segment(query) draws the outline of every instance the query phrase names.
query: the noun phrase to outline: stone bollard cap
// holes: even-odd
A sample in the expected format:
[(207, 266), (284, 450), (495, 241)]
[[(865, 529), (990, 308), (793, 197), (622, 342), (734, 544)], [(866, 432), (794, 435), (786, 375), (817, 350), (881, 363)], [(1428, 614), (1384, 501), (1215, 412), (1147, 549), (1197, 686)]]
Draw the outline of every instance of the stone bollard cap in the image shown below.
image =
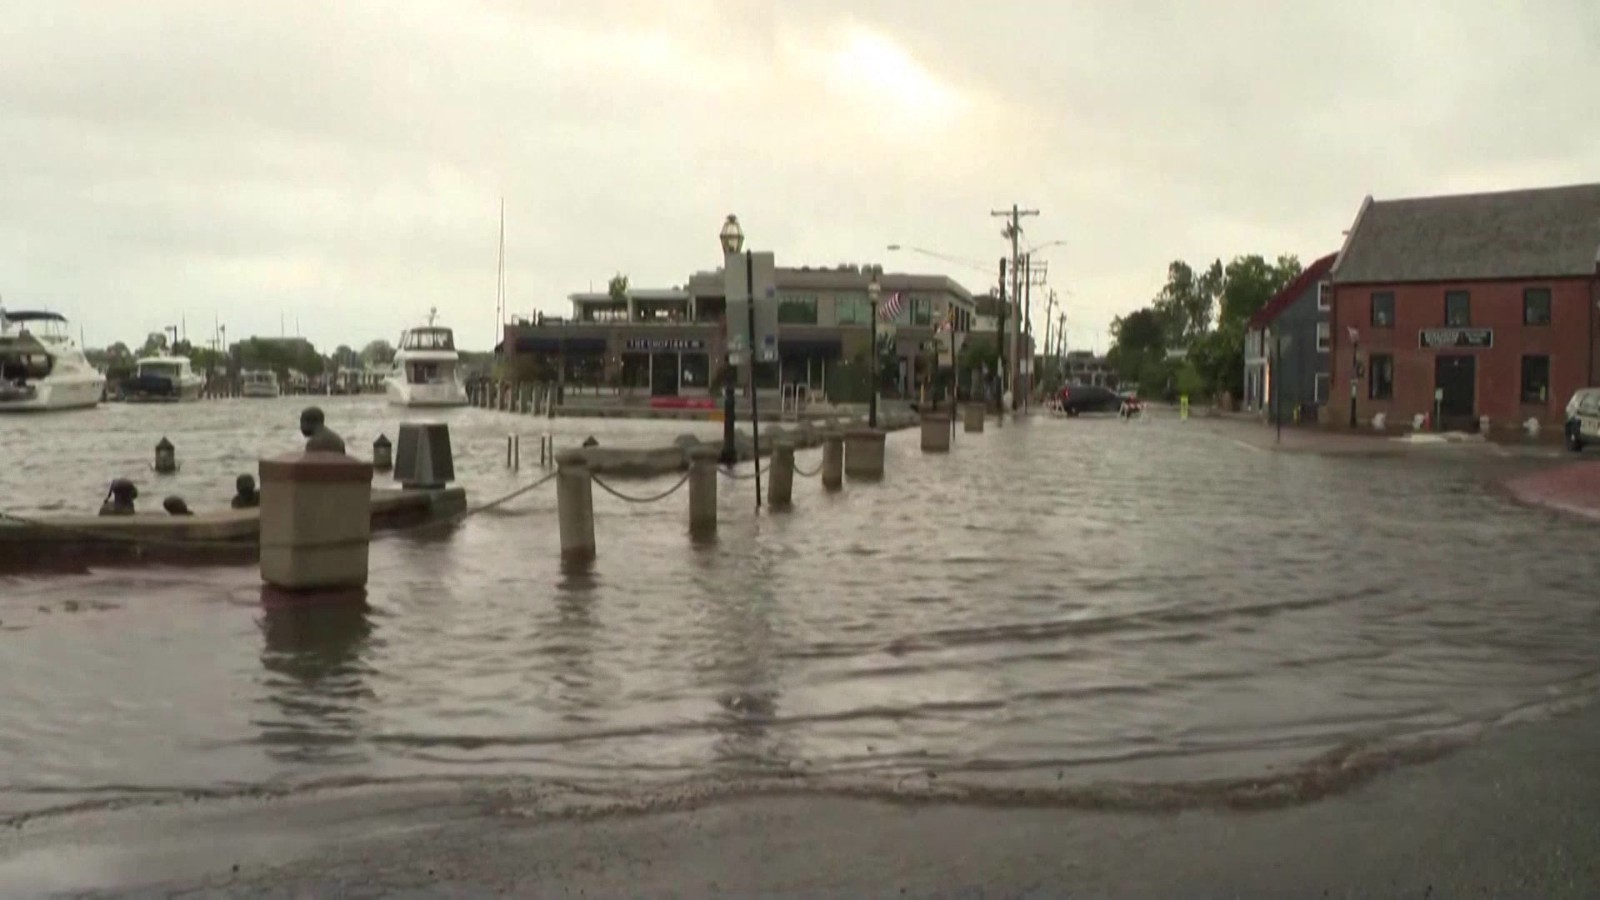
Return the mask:
[(788, 437), (779, 437), (773, 441), (773, 448), (775, 452), (784, 451), (792, 452), (796, 446), (796, 442), (792, 439)]
[(301, 451), (259, 461), (260, 484), (317, 482), (322, 483), (353, 483), (370, 482), (373, 475), (373, 464), (343, 454), (323, 451)]
[(846, 433), (847, 438), (855, 440), (875, 440), (882, 443), (886, 438), (886, 433), (882, 430), (864, 427), (849, 429)]
[(699, 444), (686, 449), (689, 459), (698, 461), (705, 460), (715, 461), (720, 458), (721, 449), (720, 445), (706, 444)]
[(556, 453), (555, 460), (558, 466), (587, 466), (587, 456), (582, 450), (576, 449), (569, 449)]

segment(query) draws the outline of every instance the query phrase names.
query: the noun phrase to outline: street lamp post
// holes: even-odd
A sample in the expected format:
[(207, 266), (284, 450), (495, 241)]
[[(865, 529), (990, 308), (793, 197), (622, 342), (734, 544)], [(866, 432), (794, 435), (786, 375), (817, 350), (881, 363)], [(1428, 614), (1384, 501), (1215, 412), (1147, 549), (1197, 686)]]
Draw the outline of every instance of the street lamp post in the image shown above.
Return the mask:
[(868, 427), (875, 430), (878, 426), (878, 396), (881, 379), (881, 358), (877, 341), (877, 328), (881, 287), (878, 272), (873, 270), (868, 285), (868, 293), (870, 304), (870, 348), (869, 355), (870, 391)]
[[(723, 444), (720, 459), (722, 465), (731, 466), (737, 463), (737, 452), (735, 440), (735, 405), (736, 399), (734, 366), (730, 348), (725, 346)], [(724, 253), (725, 269), (740, 252), (744, 241), (744, 236), (736, 216), (729, 213), (719, 233), (720, 242)], [(731, 298), (725, 297), (725, 319)]]

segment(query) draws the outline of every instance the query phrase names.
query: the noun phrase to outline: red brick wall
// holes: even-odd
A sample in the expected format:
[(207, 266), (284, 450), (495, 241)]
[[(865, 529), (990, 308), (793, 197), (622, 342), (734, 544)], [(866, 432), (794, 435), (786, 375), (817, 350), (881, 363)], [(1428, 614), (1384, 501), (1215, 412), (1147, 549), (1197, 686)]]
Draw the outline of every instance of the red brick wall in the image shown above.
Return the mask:
[[(1435, 358), (1441, 350), (1419, 348), (1419, 330), (1445, 326), (1445, 291), (1466, 289), (1471, 295), (1471, 327), (1494, 329), (1494, 348), (1486, 350), (1449, 349), (1446, 353), (1470, 353), (1476, 357), (1475, 415), (1489, 415), (1493, 428), (1508, 427), (1535, 415), (1548, 425), (1561, 421), (1566, 401), (1573, 391), (1590, 383), (1594, 346), (1591, 333), (1599, 317), (1591, 316), (1590, 305), (1600, 295), (1594, 278), (1577, 279), (1378, 285), (1337, 285), (1333, 313), (1333, 421), (1347, 423), (1352, 354), (1347, 329), (1351, 325), (1359, 330), (1359, 348), (1363, 367), (1371, 353), (1391, 353), (1395, 359), (1393, 398), (1388, 401), (1368, 400), (1368, 379), (1364, 373), (1357, 388), (1357, 414), (1362, 426), (1377, 412), (1387, 412), (1390, 424), (1407, 424), (1413, 414), (1432, 411), (1435, 385)], [(1524, 354), (1550, 357), (1550, 389), (1546, 404), (1521, 404), (1522, 358)], [(1523, 326), (1523, 289), (1544, 286), (1551, 290), (1551, 325)], [(1371, 324), (1371, 294), (1391, 290), (1395, 297), (1395, 322), (1391, 328), (1374, 328)]]

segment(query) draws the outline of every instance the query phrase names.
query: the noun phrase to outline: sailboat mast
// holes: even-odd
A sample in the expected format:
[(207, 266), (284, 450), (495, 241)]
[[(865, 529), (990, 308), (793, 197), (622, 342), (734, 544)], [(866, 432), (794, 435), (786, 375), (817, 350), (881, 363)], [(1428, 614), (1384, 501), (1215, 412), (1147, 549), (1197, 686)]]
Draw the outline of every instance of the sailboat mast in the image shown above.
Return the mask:
[(505, 270), (504, 248), (505, 244), (505, 204), (502, 196), (500, 207), (499, 239), (498, 246), (496, 315), (495, 332), (491, 342), (491, 348), (499, 344), (502, 338), (503, 327), (506, 319)]

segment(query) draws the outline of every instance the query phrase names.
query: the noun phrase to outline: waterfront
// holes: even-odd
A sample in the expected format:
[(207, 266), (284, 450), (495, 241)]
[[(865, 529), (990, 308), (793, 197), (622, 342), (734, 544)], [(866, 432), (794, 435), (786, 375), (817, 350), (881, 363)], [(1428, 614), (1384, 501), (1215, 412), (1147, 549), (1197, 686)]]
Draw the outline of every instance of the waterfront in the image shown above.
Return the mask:
[[(254, 568), (103, 570), (80, 576), (0, 578), (0, 676), (10, 700), (0, 712), (0, 811), (424, 779), (527, 785), (533, 812), (623, 806), (725, 791), (821, 790), (1148, 808), (1309, 800), (1398, 762), (1428, 758), (1497, 724), (1588, 701), (1597, 675), (1592, 647), (1600, 632), (1587, 561), (1600, 546), (1593, 529), (1505, 501), (1488, 482), (1521, 462), (1465, 455), (1418, 459), (1352, 459), (1242, 451), (1225, 432), (1197, 422), (1040, 419), (958, 439), (950, 457), (920, 455), (914, 434), (890, 437), (887, 481), (826, 497), (812, 480), (798, 483), (793, 513), (754, 518), (749, 482), (723, 482), (721, 541), (697, 548), (686, 539), (682, 498), (633, 507), (596, 492), (599, 560), (591, 574), (563, 573), (557, 561), (552, 493), (543, 491), (450, 529), (377, 541), (367, 609), (261, 609)], [(514, 482), (503, 470), (503, 433), (528, 419), (466, 410), (450, 414), (465, 477), (484, 500)], [(65, 438), (5, 493), (40, 508), (69, 464)], [(669, 441), (682, 424), (580, 422), (565, 425), (620, 440)], [(247, 434), (293, 447), (292, 416), (225, 426)], [(330, 402), (330, 420), (357, 448), (392, 411), (343, 420)], [(182, 452), (208, 428), (169, 433)], [(193, 417), (232, 407), (194, 405)]]

